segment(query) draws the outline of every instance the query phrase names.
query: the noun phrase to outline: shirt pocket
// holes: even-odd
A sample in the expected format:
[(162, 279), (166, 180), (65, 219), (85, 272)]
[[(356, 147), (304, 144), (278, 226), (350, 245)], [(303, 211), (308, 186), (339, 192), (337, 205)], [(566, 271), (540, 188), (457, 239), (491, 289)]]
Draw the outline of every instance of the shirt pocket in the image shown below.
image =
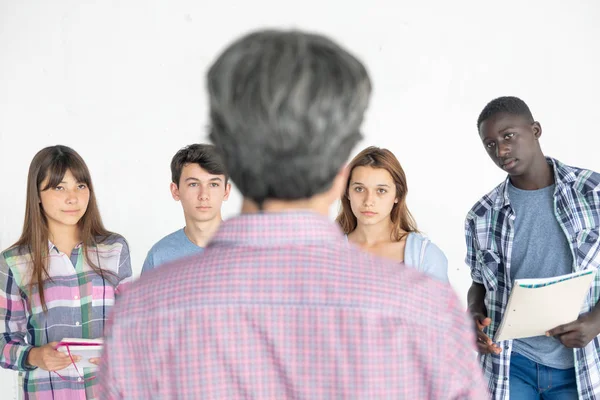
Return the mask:
[(576, 269), (577, 271), (586, 269), (590, 267), (598, 268), (600, 265), (600, 256), (599, 252), (600, 248), (600, 229), (596, 227), (594, 228), (586, 228), (579, 231), (574, 235), (575, 255)]
[(483, 250), (477, 250), (476, 256), (481, 268), (481, 274), (484, 286), (488, 292), (492, 291), (496, 291), (498, 288), (498, 275), (499, 265), (501, 264), (501, 260), (500, 256), (497, 252), (492, 250), (485, 249)]

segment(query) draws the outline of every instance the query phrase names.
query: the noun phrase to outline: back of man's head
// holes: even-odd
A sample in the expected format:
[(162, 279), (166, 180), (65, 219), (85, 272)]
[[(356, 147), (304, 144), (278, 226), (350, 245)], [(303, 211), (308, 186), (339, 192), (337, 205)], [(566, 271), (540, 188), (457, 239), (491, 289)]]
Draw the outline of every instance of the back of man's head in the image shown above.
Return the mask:
[(290, 200), (306, 199), (328, 190), (356, 144), (361, 138), (360, 128), (371, 93), (371, 84), (367, 71), (360, 61), (327, 37), (295, 31), (266, 30), (252, 33), (234, 42), (220, 55), (208, 72), (208, 88), (210, 99), (211, 139), (224, 154), (227, 169), (242, 195), (260, 205), (265, 199)]

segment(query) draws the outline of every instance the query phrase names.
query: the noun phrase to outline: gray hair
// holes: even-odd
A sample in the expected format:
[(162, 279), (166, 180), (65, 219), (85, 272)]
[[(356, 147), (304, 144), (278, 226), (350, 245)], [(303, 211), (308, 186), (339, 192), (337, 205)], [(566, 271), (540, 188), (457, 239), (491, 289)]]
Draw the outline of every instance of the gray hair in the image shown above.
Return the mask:
[(245, 198), (253, 199), (260, 207), (265, 199), (293, 200), (312, 197), (329, 189), (335, 177), (357, 143), (362, 137), (360, 129), (371, 92), (371, 81), (365, 68), (359, 60), (326, 37), (295, 31), (266, 30), (251, 33), (235, 41), (221, 54), (207, 73), (211, 124), (210, 139), (222, 152), (231, 178)]

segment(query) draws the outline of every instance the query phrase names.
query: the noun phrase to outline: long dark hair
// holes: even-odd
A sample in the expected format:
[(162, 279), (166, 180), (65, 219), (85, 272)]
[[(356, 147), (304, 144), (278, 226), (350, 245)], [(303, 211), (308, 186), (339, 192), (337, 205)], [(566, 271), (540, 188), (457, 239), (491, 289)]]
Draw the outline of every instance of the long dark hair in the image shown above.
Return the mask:
[[(87, 262), (94, 271), (104, 278), (105, 273), (100, 266), (89, 259), (88, 249), (95, 246), (109, 237), (113, 233), (104, 228), (97, 204), (90, 173), (87, 166), (79, 154), (67, 146), (57, 145), (42, 149), (34, 157), (29, 168), (27, 186), (26, 209), (22, 233), (19, 239), (12, 247), (23, 246), (27, 248), (31, 258), (32, 269), (29, 284), (31, 289), (37, 284), (39, 296), (43, 309), (47, 312), (44, 293), (43, 284), (46, 279), (51, 279), (48, 272), (48, 248), (49, 232), (47, 220), (44, 214), (40, 200), (40, 192), (53, 188), (59, 185), (68, 169), (69, 169), (77, 181), (86, 184), (90, 193), (88, 206), (84, 214), (78, 223), (82, 241), (82, 251)], [(47, 179), (46, 185), (41, 188), (42, 182)]]

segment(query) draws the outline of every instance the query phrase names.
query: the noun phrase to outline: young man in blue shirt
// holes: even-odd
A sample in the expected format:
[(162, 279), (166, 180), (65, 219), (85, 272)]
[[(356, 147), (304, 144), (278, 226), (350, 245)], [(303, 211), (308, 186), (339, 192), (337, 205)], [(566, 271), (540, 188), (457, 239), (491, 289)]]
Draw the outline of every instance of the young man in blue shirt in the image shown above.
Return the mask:
[(219, 226), (222, 221), (221, 210), (222, 203), (228, 199), (231, 188), (222, 156), (212, 144), (192, 144), (178, 151), (173, 158), (171, 164), (172, 181), (170, 185), (171, 194), (175, 200), (181, 202), (186, 223), (184, 228), (178, 230), (164, 237), (151, 248), (143, 264), (142, 274), (162, 264), (197, 253), (201, 252)]

